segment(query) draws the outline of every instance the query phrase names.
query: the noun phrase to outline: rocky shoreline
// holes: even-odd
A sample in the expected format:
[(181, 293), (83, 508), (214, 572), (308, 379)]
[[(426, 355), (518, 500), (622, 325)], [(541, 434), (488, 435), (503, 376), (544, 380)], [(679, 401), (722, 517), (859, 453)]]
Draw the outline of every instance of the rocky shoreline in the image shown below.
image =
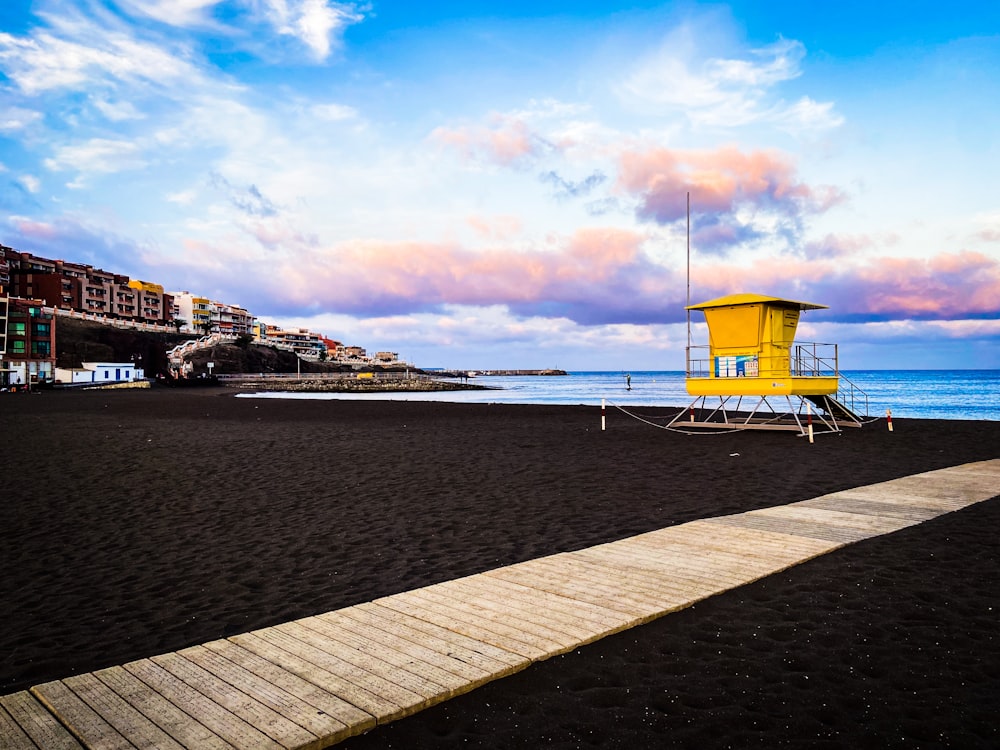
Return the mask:
[(473, 390), (498, 390), (494, 388), (461, 381), (448, 381), (420, 378), (336, 378), (336, 379), (304, 377), (300, 379), (281, 378), (243, 379), (236, 381), (222, 381), (220, 385), (245, 391), (342, 393), (417, 392), (435, 392)]

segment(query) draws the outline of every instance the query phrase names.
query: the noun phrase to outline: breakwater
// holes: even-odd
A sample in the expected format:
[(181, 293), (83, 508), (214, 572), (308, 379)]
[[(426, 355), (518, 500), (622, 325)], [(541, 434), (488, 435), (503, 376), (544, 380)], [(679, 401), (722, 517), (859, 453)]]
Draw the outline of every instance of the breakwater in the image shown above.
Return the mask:
[(426, 392), (468, 390), (492, 390), (487, 386), (470, 384), (464, 381), (458, 382), (439, 379), (412, 373), (361, 373), (355, 374), (335, 373), (243, 375), (219, 375), (218, 382), (226, 386), (255, 391), (309, 392), (328, 392)]
[(428, 371), (437, 376), (442, 377), (454, 377), (463, 378), (481, 376), (487, 377), (500, 376), (509, 376), (513, 377), (528, 376), (564, 376), (568, 374), (566, 371), (558, 369), (501, 369), (479, 370), (471, 369), (469, 370), (456, 370)]

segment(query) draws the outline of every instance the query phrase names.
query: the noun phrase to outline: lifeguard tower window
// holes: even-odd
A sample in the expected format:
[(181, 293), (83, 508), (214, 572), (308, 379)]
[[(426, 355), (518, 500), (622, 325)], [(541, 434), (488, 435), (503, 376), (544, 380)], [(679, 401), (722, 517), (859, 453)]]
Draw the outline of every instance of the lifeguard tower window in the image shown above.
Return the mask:
[(710, 333), (710, 343), (715, 351), (746, 348), (755, 351), (758, 345), (760, 329), (761, 305), (751, 305), (740, 307), (732, 307), (704, 310)]

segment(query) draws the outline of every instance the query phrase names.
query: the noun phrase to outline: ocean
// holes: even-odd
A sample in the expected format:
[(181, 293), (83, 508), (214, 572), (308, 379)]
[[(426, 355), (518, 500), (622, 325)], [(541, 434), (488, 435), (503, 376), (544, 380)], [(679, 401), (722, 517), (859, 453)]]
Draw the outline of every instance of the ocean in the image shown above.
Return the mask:
[[(494, 403), (588, 405), (600, 406), (602, 398), (611, 406), (647, 406), (684, 407), (693, 400), (685, 391), (683, 371), (631, 371), (631, 390), (626, 389), (626, 371), (604, 372), (571, 372), (566, 376), (512, 376), (478, 377), (471, 381), (497, 390), (456, 391), (427, 393), (389, 393), (365, 394), (330, 393), (281, 393), (253, 394), (262, 397), (309, 399), (347, 399), (437, 401), (465, 403)], [(872, 417), (884, 417), (888, 408), (894, 417), (975, 420), (1000, 420), (1000, 370), (869, 370), (844, 372), (840, 375), (867, 394), (867, 411), (863, 402), (855, 401), (856, 410)]]

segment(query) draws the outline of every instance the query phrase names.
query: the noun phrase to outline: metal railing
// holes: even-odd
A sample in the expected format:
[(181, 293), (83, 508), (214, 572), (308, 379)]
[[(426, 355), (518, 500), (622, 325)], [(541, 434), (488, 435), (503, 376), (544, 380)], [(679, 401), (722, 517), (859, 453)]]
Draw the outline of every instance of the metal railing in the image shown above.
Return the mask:
[[(796, 344), (788, 353), (765, 357), (757, 355), (748, 355), (731, 358), (740, 360), (741, 377), (839, 377), (838, 356), (837, 344), (811, 343)], [(705, 378), (716, 377), (718, 362), (710, 356), (710, 346), (687, 346), (686, 357), (686, 377), (691, 378)]]

